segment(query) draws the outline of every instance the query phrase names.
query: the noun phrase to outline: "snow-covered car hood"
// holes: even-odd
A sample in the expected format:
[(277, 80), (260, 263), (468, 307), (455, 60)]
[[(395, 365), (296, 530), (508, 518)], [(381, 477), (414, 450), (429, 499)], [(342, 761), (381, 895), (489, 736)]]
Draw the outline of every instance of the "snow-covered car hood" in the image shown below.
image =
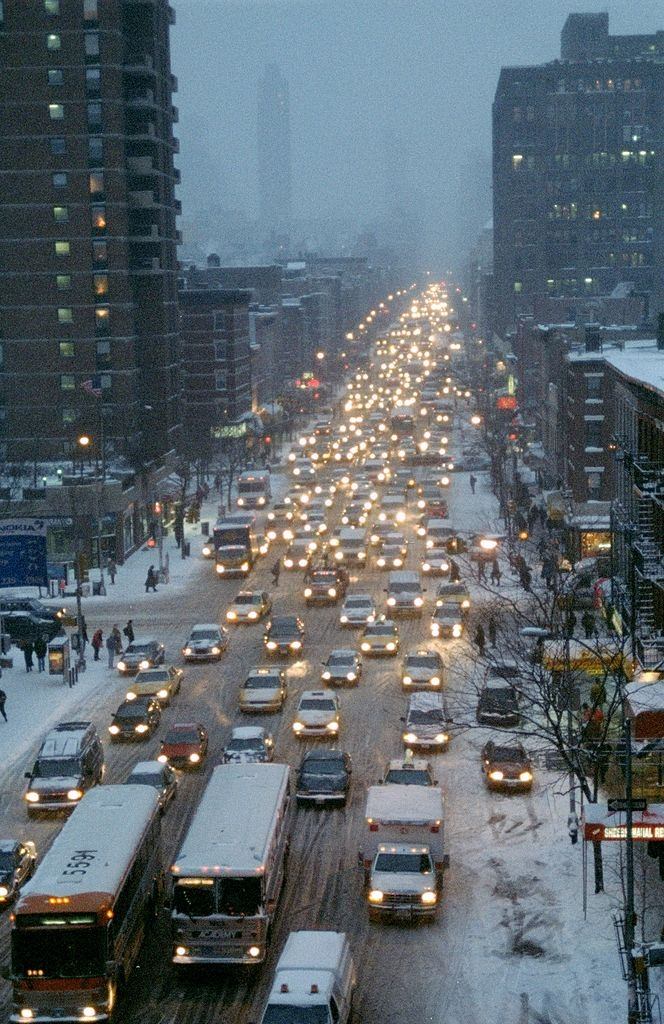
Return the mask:
[(371, 877), (371, 887), (388, 893), (393, 892), (404, 894), (419, 894), (435, 888), (435, 878), (431, 875), (424, 876), (412, 873), (386, 872), (373, 871)]
[(259, 689), (253, 689), (242, 691), (242, 702), (250, 704), (255, 703), (259, 704), (272, 700), (279, 695), (280, 687), (275, 685)]
[(227, 763), (261, 763), (267, 760), (266, 752), (262, 750), (257, 749), (252, 751), (224, 751), (224, 761)]
[(298, 710), (296, 719), (306, 725), (326, 725), (330, 722), (336, 720), (336, 711), (332, 709), (328, 711), (318, 710)]
[(79, 788), (81, 783), (80, 775), (73, 777), (34, 778), (32, 778), (29, 788), (33, 791), (40, 792), (66, 791), (70, 789)]
[(426, 681), (437, 675), (440, 679), (441, 670), (435, 668), (413, 667), (407, 667), (404, 670), (404, 675), (410, 676), (413, 680)]

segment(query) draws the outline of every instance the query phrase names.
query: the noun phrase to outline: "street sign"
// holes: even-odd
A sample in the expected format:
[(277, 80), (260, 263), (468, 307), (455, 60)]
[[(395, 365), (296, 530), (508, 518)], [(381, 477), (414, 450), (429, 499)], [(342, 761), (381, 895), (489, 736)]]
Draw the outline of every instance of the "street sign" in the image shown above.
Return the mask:
[(607, 800), (608, 809), (609, 813), (613, 813), (626, 812), (629, 808), (631, 802), (631, 810), (634, 811), (642, 812), (647, 810), (647, 800), (643, 798), (633, 798), (630, 803), (627, 799), (617, 798)]

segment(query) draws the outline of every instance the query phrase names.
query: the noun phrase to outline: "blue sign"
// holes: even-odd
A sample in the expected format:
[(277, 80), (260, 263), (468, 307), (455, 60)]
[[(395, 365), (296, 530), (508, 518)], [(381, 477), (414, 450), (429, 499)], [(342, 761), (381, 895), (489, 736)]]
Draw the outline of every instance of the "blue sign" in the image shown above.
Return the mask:
[(47, 586), (46, 522), (42, 519), (27, 519), (0, 519), (0, 588), (15, 587)]

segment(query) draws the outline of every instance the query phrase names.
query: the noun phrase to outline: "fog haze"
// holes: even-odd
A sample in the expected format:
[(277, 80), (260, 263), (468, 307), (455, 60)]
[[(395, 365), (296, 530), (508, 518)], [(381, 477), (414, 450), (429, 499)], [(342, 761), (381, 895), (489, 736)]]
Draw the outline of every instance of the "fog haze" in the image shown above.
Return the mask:
[(612, 3), (588, 0), (577, 6), (563, 0), (467, 0), (463, 3), (434, 0), (175, 0), (177, 22), (172, 31), (172, 64), (179, 83), (181, 190), (186, 243), (187, 220), (215, 206), (232, 216), (254, 218), (257, 210), (256, 133), (256, 86), (265, 64), (277, 62), (290, 85), (294, 217), (302, 222), (329, 221), (358, 231), (401, 212), (418, 233), (425, 258), (457, 263), (490, 213), (491, 102), (502, 65), (542, 63), (558, 57), (560, 31), (570, 11), (609, 11), (612, 34), (652, 32), (664, 26), (664, 12), (660, 0), (618, 0)]

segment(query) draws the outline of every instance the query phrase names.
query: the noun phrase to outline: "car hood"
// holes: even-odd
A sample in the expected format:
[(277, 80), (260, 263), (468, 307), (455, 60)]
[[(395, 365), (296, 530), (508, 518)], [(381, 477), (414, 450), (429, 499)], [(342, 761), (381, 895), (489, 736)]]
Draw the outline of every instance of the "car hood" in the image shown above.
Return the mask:
[(487, 769), (488, 772), (499, 771), (510, 777), (518, 777), (521, 772), (530, 771), (532, 770), (530, 765), (517, 762), (489, 762)]
[(317, 725), (321, 724), (325, 725), (330, 722), (336, 720), (336, 711), (304, 710), (299, 710), (297, 714), (297, 720), (306, 725)]
[(196, 651), (203, 650), (207, 650), (215, 646), (222, 646), (224, 642), (222, 638), (217, 639), (219, 640), (205, 639), (189, 640), (184, 647), (188, 647)]
[(41, 792), (49, 792), (54, 791), (67, 790), (80, 787), (81, 781), (80, 775), (71, 777), (36, 778), (32, 779), (29, 787), (32, 791)]
[(435, 888), (435, 878), (431, 875), (423, 876), (418, 874), (408, 873), (373, 871), (371, 878), (371, 887), (388, 893), (396, 891), (400, 893), (419, 894)]
[(200, 753), (200, 748), (199, 744), (191, 743), (164, 743), (161, 748), (161, 753), (169, 757), (180, 757), (187, 756), (192, 753)]
[(257, 749), (252, 751), (224, 751), (224, 761), (227, 763), (260, 763), (266, 761), (266, 752), (262, 750)]
[(427, 681), (434, 676), (441, 677), (441, 670), (433, 668), (411, 667), (406, 667), (404, 671), (404, 675), (409, 675), (412, 679), (420, 681)]
[(280, 689), (276, 684), (273, 686), (257, 689), (241, 690), (241, 701), (249, 703), (260, 703), (272, 700), (279, 694)]

